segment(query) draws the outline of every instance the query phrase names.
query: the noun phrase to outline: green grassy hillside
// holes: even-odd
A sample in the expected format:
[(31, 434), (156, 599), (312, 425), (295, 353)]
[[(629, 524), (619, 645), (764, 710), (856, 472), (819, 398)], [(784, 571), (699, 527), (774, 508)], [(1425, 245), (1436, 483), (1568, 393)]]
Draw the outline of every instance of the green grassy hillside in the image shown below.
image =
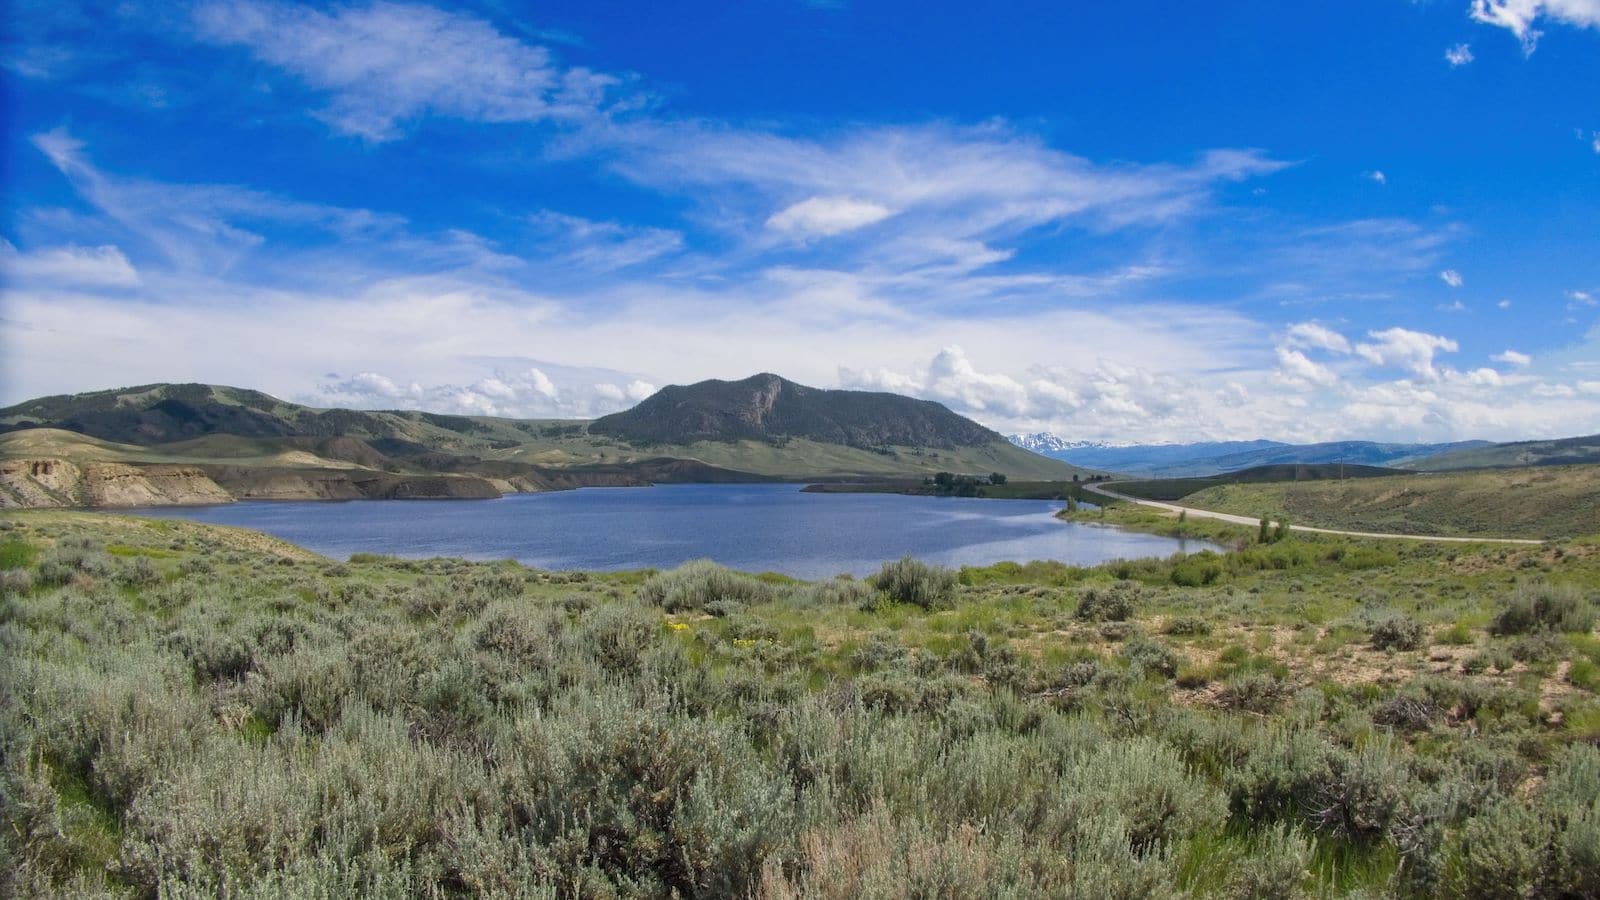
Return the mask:
[(1344, 529), (1395, 533), (1544, 538), (1600, 533), (1600, 466), (1560, 466), (1435, 474), (1419, 474), (1354, 480), (1214, 486), (1183, 497), (1182, 503), (1199, 508), (1276, 519), (1285, 518), (1297, 524)]
[(1562, 439), (1495, 444), (1435, 455), (1399, 464), (1403, 467), (1424, 471), (1447, 471), (1464, 469), (1600, 463), (1600, 434)]
[[(213, 385), (156, 385), (34, 400), (0, 411), (0, 459), (61, 459), (76, 463), (173, 464), (303, 470), (366, 470), (417, 477), (448, 475), (494, 479), (504, 490), (571, 482), (548, 471), (604, 468), (610, 478), (633, 466), (636, 484), (661, 477), (663, 457), (765, 478), (808, 479), (895, 475), (918, 476), (943, 471), (982, 474), (998, 471), (1017, 479), (1067, 479), (1087, 471), (1016, 448), (998, 435), (935, 404), (890, 395), (810, 389), (768, 376), (776, 388), (765, 407), (739, 389), (734, 396), (706, 395), (701, 386), (677, 389), (685, 403), (666, 403), (679, 394), (641, 405), (639, 416), (609, 417), (613, 424), (643, 421), (649, 429), (612, 428), (616, 435), (597, 433), (585, 421), (509, 419), (395, 411), (320, 410), (288, 403), (258, 392)], [(715, 401), (729, 402), (725, 413), (757, 437), (728, 437), (676, 443), (651, 439), (645, 434), (698, 433), (720, 420)], [(715, 383), (731, 389), (767, 383), (759, 378), (736, 383)], [(924, 444), (881, 443), (897, 437), (926, 439)], [(673, 469), (679, 479), (692, 477), (692, 468)], [(711, 480), (729, 480), (733, 475), (708, 471)]]
[(1397, 470), (1378, 467), (1338, 463), (1286, 464), (1260, 466), (1235, 472), (1199, 477), (1159, 479), (1117, 482), (1113, 487), (1117, 492), (1144, 499), (1170, 502), (1218, 485), (1355, 479), (1395, 475)]

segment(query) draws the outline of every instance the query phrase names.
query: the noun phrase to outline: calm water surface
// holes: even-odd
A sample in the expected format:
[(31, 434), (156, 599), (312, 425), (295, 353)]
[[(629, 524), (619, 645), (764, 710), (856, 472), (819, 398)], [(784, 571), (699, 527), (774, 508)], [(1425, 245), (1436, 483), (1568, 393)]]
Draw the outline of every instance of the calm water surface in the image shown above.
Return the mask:
[(704, 557), (740, 570), (779, 572), (805, 578), (872, 573), (885, 561), (907, 555), (951, 566), (1048, 559), (1078, 564), (1215, 549), (1212, 545), (1055, 520), (1060, 502), (923, 497), (881, 494), (807, 494), (797, 485), (779, 485), (677, 485), (648, 488), (600, 488), (508, 496), (497, 500), (431, 501), (247, 502), (220, 507), (143, 509), (139, 514), (240, 526), (267, 532), (336, 559), (361, 551), (408, 557), (450, 556), (477, 559), (513, 558), (539, 568), (599, 570), (666, 568)]

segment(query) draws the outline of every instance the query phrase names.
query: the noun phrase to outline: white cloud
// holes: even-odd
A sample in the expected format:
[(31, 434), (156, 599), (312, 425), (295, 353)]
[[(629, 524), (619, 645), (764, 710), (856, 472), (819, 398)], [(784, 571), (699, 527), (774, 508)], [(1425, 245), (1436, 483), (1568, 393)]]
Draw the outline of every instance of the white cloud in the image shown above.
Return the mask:
[(1345, 354), (1351, 353), (1351, 345), (1343, 335), (1315, 322), (1303, 322), (1290, 326), (1285, 339), (1289, 347), (1314, 348)]
[(1425, 379), (1433, 379), (1439, 376), (1433, 365), (1435, 354), (1440, 351), (1453, 352), (1458, 350), (1457, 342), (1448, 338), (1398, 327), (1367, 333), (1376, 343), (1360, 343), (1353, 348), (1357, 354), (1377, 365), (1404, 368)]
[(1600, 29), (1600, 0), (1472, 0), (1471, 17), (1478, 22), (1505, 28), (1518, 38), (1522, 45), (1525, 53), (1532, 53), (1542, 32), (1534, 27), (1540, 20), (1549, 19), (1576, 27)]
[(1455, 270), (1451, 269), (1447, 269), (1440, 272), (1438, 277), (1451, 288), (1460, 288), (1464, 283), (1464, 278)]
[(1279, 346), (1277, 353), (1281, 377), (1292, 385), (1307, 389), (1318, 386), (1328, 387), (1338, 382), (1338, 376), (1325, 366), (1312, 361), (1300, 351)]
[(1600, 299), (1595, 298), (1594, 294), (1588, 291), (1576, 290), (1570, 290), (1567, 295), (1570, 301), (1568, 305), (1568, 309), (1575, 309), (1581, 306), (1590, 307), (1600, 305)]
[(1526, 354), (1511, 349), (1507, 349), (1501, 353), (1490, 356), (1491, 360), (1519, 367), (1527, 367), (1533, 362), (1532, 357)]
[(857, 249), (864, 264), (882, 265), (903, 273), (958, 263), (967, 271), (1011, 254), (995, 244), (1042, 226), (1070, 222), (1096, 231), (1170, 222), (1200, 213), (1219, 184), (1270, 174), (1287, 166), (1256, 151), (1214, 150), (1187, 165), (1099, 165), (1044, 145), (1038, 138), (997, 123), (967, 128), (939, 124), (858, 128), (824, 139), (807, 139), (699, 122), (638, 121), (592, 125), (551, 151), (572, 156), (604, 152), (620, 174), (642, 185), (688, 196), (707, 210), (706, 219), (725, 232), (757, 239), (854, 234), (873, 224), (869, 241), (835, 248), (839, 253)]
[(597, 221), (547, 210), (529, 216), (535, 237), (543, 243), (541, 257), (549, 262), (553, 255), (563, 266), (576, 266), (588, 269), (616, 270), (638, 265), (681, 252), (685, 244), (683, 235), (678, 231), (660, 228), (630, 226), (611, 221)]
[(1474, 58), (1469, 45), (1465, 43), (1459, 43), (1446, 50), (1444, 57), (1452, 68), (1459, 67), (1472, 62)]
[(596, 115), (619, 79), (580, 68), (562, 68), (547, 50), (505, 36), (484, 20), (420, 5), (389, 3), (339, 7), (329, 14), (299, 5), (247, 2), (205, 2), (194, 11), (200, 38), (216, 43), (246, 46), (258, 59), (285, 70), (313, 88), (331, 94), (331, 103), (317, 114), (336, 130), (377, 142), (399, 137), (405, 124), (427, 113), (483, 122), (572, 121)]
[[(654, 393), (655, 386), (636, 380), (623, 387), (610, 382), (585, 382), (586, 371), (572, 370), (560, 385), (540, 367), (533, 366), (513, 371), (499, 370), (466, 383), (421, 384), (414, 380), (402, 384), (385, 374), (367, 371), (347, 377), (331, 375), (322, 379), (311, 392), (299, 398), (319, 405), (361, 408), (403, 407), (458, 414), (543, 418), (587, 418), (626, 408)], [(558, 373), (566, 367), (554, 367)]]
[(1380, 170), (1374, 170), (1365, 174), (1369, 180), (1381, 185), (1386, 185), (1387, 181), (1386, 175)]
[(286, 225), (318, 230), (348, 241), (366, 237), (393, 234), (405, 220), (366, 210), (299, 202), (233, 185), (175, 184), (115, 176), (102, 171), (89, 160), (84, 144), (62, 127), (32, 136), (31, 141), (86, 200), (114, 224), (181, 267), (225, 270), (267, 241), (258, 229), (263, 225)]
[(1495, 305), (1502, 310), (1510, 309), (1512, 305), (1512, 301), (1508, 299), (1502, 299)]
[(1591, 136), (1591, 148), (1596, 154), (1600, 154), (1600, 131), (1594, 131)]
[(891, 210), (880, 204), (840, 197), (812, 197), (787, 207), (767, 218), (766, 227), (802, 238), (814, 236), (831, 236), (864, 227), (883, 220), (891, 215)]
[(114, 246), (85, 247), (72, 245), (46, 248), (26, 253), (19, 252), (10, 242), (0, 239), (0, 275), (9, 280), (35, 280), (69, 285), (92, 286), (115, 288), (140, 285), (139, 274), (120, 249)]

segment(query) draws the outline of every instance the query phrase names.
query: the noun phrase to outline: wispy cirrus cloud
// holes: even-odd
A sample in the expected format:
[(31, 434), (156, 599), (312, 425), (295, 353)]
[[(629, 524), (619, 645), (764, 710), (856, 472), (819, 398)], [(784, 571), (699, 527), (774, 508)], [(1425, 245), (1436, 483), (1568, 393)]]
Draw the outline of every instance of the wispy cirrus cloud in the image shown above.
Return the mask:
[(397, 140), (408, 126), (427, 114), (493, 123), (570, 122), (598, 114), (606, 105), (609, 93), (623, 82), (619, 77), (559, 63), (549, 50), (508, 37), (481, 19), (422, 5), (381, 2), (365, 6), (345, 6), (326, 12), (297, 4), (244, 0), (240, 2), (205, 2), (195, 8), (194, 19), (198, 36), (212, 43), (242, 46), (264, 63), (277, 67), (330, 99), (316, 114), (337, 131), (372, 141)]

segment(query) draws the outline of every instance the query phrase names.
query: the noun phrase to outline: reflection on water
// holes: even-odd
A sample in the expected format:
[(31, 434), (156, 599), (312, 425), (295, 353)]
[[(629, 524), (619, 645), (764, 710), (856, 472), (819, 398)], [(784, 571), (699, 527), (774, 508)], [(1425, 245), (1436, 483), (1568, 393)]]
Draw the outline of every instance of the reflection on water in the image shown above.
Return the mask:
[(477, 559), (512, 558), (540, 568), (602, 570), (669, 567), (702, 557), (745, 571), (773, 571), (806, 578), (874, 572), (884, 561), (907, 555), (950, 566), (1044, 559), (1083, 564), (1217, 548), (1207, 544), (1055, 520), (1060, 502), (859, 494), (807, 494), (797, 485), (675, 485), (650, 488), (617, 488), (516, 495), (485, 501), (250, 502), (218, 507), (145, 509), (140, 514), (248, 527), (270, 533), (337, 559), (359, 551), (410, 557), (455, 556)]

